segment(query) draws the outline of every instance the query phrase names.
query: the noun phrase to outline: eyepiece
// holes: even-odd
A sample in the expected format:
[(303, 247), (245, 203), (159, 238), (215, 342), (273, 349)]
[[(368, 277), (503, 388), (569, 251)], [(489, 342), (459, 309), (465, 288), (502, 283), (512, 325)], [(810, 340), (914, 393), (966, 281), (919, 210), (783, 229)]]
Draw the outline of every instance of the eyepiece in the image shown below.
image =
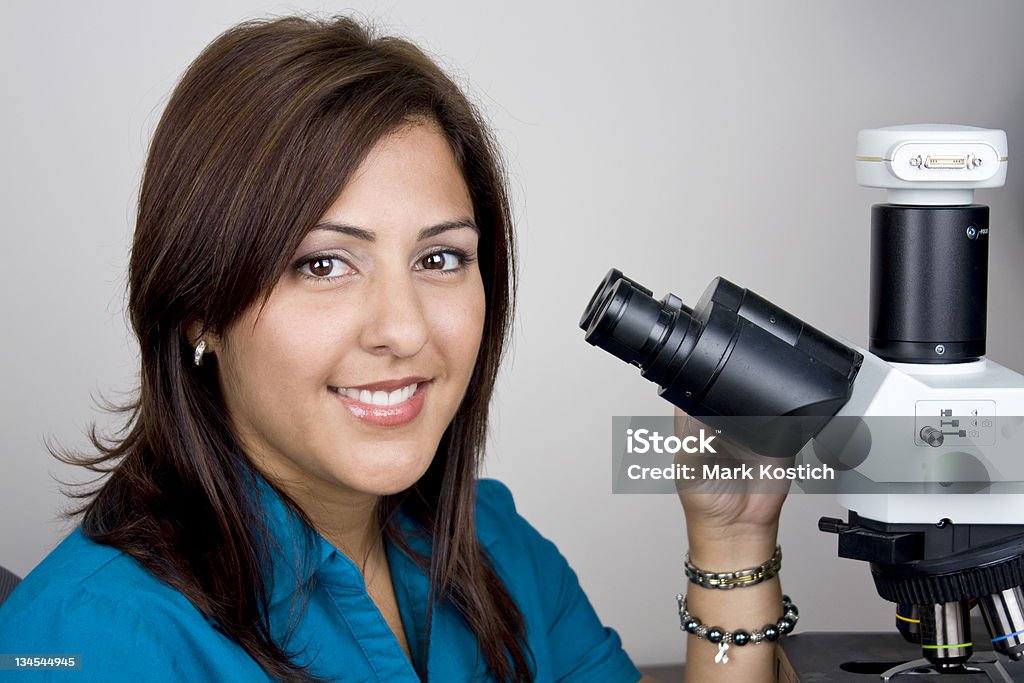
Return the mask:
[(623, 277), (606, 288), (600, 303), (591, 314), (586, 339), (592, 344), (599, 346), (626, 362), (641, 367), (648, 354), (657, 347), (677, 310), (665, 307), (650, 296), (651, 292)]
[(635, 288), (648, 296), (652, 295), (651, 291), (646, 289), (634, 281), (626, 277), (618, 269), (612, 268), (608, 272), (592, 296), (578, 325), (586, 332), (606, 301), (615, 285), (621, 280), (631, 283)]

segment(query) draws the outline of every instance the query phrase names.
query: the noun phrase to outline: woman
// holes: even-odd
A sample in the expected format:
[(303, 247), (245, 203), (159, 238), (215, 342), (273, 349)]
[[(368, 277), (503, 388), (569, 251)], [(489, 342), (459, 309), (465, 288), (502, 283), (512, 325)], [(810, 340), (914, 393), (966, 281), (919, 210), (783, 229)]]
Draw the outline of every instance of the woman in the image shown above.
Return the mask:
[(322, 22), (292, 18), (240, 25), (218, 38), (193, 63), (172, 95), (155, 134), (142, 183), (130, 269), (130, 318), (141, 349), (141, 386), (124, 431), (110, 442), (93, 435), (99, 456), (65, 458), (109, 475), (83, 508), (82, 525), (25, 580), (0, 611), (0, 642), (5, 652), (74, 653), (90, 680), (525, 680), (634, 681), (640, 678), (613, 631), (602, 627), (562, 555), (516, 514), (507, 488), (475, 477), (485, 440), (489, 400), (511, 317), (514, 262), (509, 206), (496, 154), (485, 127), (460, 91), (430, 60), (406, 41), (374, 38), (349, 19)]

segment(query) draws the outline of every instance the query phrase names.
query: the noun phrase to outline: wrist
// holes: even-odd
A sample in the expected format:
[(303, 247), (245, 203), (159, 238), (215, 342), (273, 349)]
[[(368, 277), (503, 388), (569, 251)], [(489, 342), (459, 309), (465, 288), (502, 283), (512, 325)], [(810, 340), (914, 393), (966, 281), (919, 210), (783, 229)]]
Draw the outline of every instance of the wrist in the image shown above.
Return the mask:
[(775, 551), (777, 544), (777, 524), (764, 527), (730, 527), (719, 529), (696, 528), (688, 527), (689, 556), (693, 564), (707, 571), (722, 572), (739, 570), (758, 565), (767, 561)]

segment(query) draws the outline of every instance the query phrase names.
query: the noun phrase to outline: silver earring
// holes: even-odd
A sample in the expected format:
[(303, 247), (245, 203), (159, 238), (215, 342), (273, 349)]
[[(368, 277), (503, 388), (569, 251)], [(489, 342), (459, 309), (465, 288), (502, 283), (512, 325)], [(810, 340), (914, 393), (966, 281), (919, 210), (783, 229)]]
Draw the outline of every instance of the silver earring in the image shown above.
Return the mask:
[(204, 353), (206, 349), (206, 341), (202, 338), (198, 343), (195, 348), (194, 357), (194, 364), (197, 366), (201, 366)]

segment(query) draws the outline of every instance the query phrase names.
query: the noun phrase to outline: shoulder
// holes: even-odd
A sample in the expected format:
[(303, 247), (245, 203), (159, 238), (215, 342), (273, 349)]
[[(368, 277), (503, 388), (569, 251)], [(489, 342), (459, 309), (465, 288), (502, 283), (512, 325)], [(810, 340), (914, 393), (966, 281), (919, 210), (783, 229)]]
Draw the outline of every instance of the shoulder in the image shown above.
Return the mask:
[(184, 595), (146, 571), (134, 558), (115, 548), (92, 542), (78, 528), (51, 552), (17, 587), (0, 609), (0, 640), (8, 651), (56, 653), (81, 656), (83, 668), (88, 668), (92, 677), (110, 675), (119, 678), (138, 676), (151, 680), (187, 679), (201, 661), (189, 658), (190, 652), (222, 652), (228, 658), (241, 651), (216, 630)]
[(493, 479), (479, 479), (477, 485), (476, 520), (477, 531), (481, 544), (491, 557), (500, 573), (504, 571), (519, 577), (528, 576), (543, 577), (556, 568), (560, 571), (570, 571), (568, 564), (554, 543), (545, 537), (528, 521), (518, 511), (512, 492), (504, 483)]
[(183, 595), (149, 573), (133, 558), (118, 549), (93, 542), (78, 528), (62, 542), (22, 581), (3, 607), (3, 623), (47, 610), (52, 614), (100, 609), (107, 603), (112, 603), (129, 612), (134, 608), (149, 615), (194, 611), (194, 607)]
[(477, 481), (477, 520), (494, 521), (493, 517), (501, 518), (508, 514), (516, 511), (513, 495), (505, 484), (497, 480), (484, 478)]
[(512, 492), (504, 483), (493, 479), (480, 479), (477, 483), (476, 520), (477, 532), (482, 545), (493, 554), (495, 546), (499, 549), (504, 548), (534, 545), (538, 543), (550, 543), (539, 534), (518, 512)]
[(512, 493), (506, 485), (494, 479), (480, 479), (477, 484), (476, 521), (477, 533), (481, 543), (499, 573), (513, 592), (536, 590), (538, 582), (553, 569), (572, 572), (567, 563), (554, 544), (537, 531), (517, 510)]

